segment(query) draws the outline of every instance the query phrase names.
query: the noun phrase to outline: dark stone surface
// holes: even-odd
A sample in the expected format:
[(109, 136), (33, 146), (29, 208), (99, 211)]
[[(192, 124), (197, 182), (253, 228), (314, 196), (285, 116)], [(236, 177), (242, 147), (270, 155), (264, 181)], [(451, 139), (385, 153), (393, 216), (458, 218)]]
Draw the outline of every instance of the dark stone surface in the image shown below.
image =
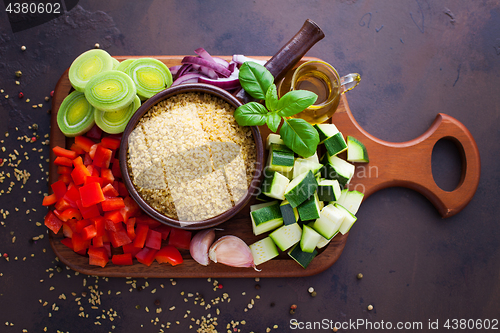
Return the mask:
[[(6, 158), (16, 149), (23, 161), (17, 169), (30, 171), (31, 176), (24, 187), (14, 177), (14, 169), (4, 164), (0, 171), (12, 174), (0, 183), (0, 208), (10, 212), (0, 229), (0, 254), (8, 253), (9, 261), (0, 258), (0, 332), (42, 332), (45, 326), (49, 332), (108, 332), (158, 332), (162, 323), (171, 322), (171, 332), (187, 332), (196, 319), (220, 309), (218, 331), (227, 332), (226, 323), (245, 320), (247, 325), (238, 325), (242, 332), (263, 332), (277, 324), (276, 332), (290, 332), (290, 319), (306, 322), (326, 320), (336, 322), (366, 320), (373, 322), (421, 322), (426, 332), (430, 321), (439, 320), (440, 333), (447, 319), (500, 319), (500, 255), (498, 219), (500, 132), (500, 8), (497, 1), (321, 1), (65, 1), (70, 11), (48, 22), (21, 30), (12, 28), (4, 7), (0, 6), (0, 88), (4, 90), (0, 97), (0, 138), (6, 151), (0, 153), (0, 158)], [(97, 278), (78, 275), (56, 262), (46, 237), (33, 243), (30, 238), (46, 233), (45, 226), (37, 227), (35, 222), (42, 222), (46, 211), (41, 205), (42, 193), (47, 191), (46, 178), (48, 147), (41, 144), (49, 130), (49, 103), (43, 101), (74, 58), (97, 43), (113, 55), (169, 55), (192, 54), (195, 48), (203, 47), (214, 55), (272, 55), (299, 29), (307, 18), (315, 20), (327, 35), (307, 55), (318, 57), (332, 64), (343, 74), (358, 72), (362, 77), (361, 84), (348, 94), (349, 104), (358, 122), (370, 133), (384, 140), (399, 142), (414, 139), (426, 130), (439, 112), (451, 115), (466, 125), (476, 140), (482, 159), (482, 173), (478, 190), (469, 205), (459, 214), (444, 220), (424, 197), (410, 190), (397, 188), (383, 190), (367, 199), (358, 213), (358, 221), (351, 231), (344, 252), (335, 265), (317, 276), (292, 279), (262, 279), (257, 290), (253, 279), (221, 279), (222, 289), (213, 290), (212, 282), (203, 279), (179, 280), (174, 287), (169, 280), (137, 279), (137, 286), (150, 285), (140, 292), (124, 279), (97, 279), (101, 304), (94, 310), (89, 302)], [(456, 186), (459, 175), (459, 156), (453, 145), (444, 142), (435, 147), (432, 170), (439, 185), (448, 190)], [(227, 292), (232, 299), (206, 309), (186, 294), (199, 292), (208, 302)], [(32, 145), (16, 138), (34, 134), (27, 126), (38, 123), (40, 139)], [(253, 309), (243, 312), (251, 299), (256, 300)], [(17, 69), (23, 72), (19, 85), (15, 84)], [(318, 295), (312, 298), (306, 289), (313, 286)], [(290, 304), (299, 305), (294, 315), (289, 314)], [(155, 300), (160, 300), (161, 313), (156, 314)], [(118, 314), (112, 322), (108, 313), (111, 309)], [(81, 305), (88, 318), (79, 317)], [(25, 94), (22, 100), (17, 97), (20, 90)], [(80, 304), (74, 299), (84, 293)], [(364, 279), (355, 279), (360, 271)], [(31, 108), (41, 102), (42, 108)]]

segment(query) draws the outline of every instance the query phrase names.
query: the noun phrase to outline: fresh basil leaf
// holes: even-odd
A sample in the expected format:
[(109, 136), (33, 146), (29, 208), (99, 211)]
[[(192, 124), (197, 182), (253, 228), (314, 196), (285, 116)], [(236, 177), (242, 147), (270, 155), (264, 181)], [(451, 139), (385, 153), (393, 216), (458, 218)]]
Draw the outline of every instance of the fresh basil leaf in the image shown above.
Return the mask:
[(319, 139), (319, 135), (315, 128), (305, 120), (298, 118), (291, 119), (285, 119), (280, 131), (280, 135), (282, 139), (288, 147), (300, 156), (306, 158), (311, 156), (315, 153), (320, 140)]
[(278, 101), (277, 89), (275, 84), (272, 84), (268, 89), (266, 93), (265, 100), (266, 108), (271, 112), (275, 111)]
[(266, 116), (268, 112), (262, 104), (255, 102), (249, 102), (237, 108), (234, 113), (234, 116), (237, 122), (241, 126), (258, 126), (266, 124)]
[(306, 90), (293, 90), (288, 92), (278, 100), (277, 108), (276, 109), (282, 117), (289, 117), (294, 115), (302, 111), (311, 105), (315, 102), (318, 96), (314, 93), (310, 91)]
[(247, 61), (249, 62), (244, 62), (239, 71), (239, 75), (238, 77), (242, 88), (254, 98), (259, 99), (265, 99), (267, 91), (274, 81), (273, 75), (263, 66), (254, 62)]
[(281, 122), (282, 117), (276, 112), (270, 112), (267, 114), (266, 121), (266, 122), (269, 128), (272, 132), (277, 132), (279, 126)]

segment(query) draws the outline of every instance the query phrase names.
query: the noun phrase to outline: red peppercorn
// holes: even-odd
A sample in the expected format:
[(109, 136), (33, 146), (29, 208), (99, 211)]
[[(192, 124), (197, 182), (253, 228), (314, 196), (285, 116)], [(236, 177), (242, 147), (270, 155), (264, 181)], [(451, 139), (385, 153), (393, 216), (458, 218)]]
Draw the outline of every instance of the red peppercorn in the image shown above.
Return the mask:
[(54, 89), (52, 92), (51, 90), (50, 96), (53, 97), (54, 93)]
[(220, 283), (218, 286), (218, 289), (222, 289), (223, 287), (222, 283), (221, 285)]
[(21, 100), (24, 96), (25, 95), (21, 92), (19, 92), (18, 96)]
[(290, 308), (293, 310), (297, 309), (297, 305), (295, 304), (293, 304), (293, 306), (292, 304)]
[(8, 253), (4, 253), (3, 255), (4, 257), (8, 257)]
[(33, 142), (34, 142), (38, 139), (36, 137), (32, 137), (31, 140)]

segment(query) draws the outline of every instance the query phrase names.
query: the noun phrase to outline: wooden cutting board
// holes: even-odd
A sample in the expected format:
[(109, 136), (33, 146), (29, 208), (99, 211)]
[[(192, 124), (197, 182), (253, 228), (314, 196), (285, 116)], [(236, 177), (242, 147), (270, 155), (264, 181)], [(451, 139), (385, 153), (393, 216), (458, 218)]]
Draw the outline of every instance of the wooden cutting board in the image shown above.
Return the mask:
[[(356, 164), (356, 172), (349, 187), (365, 193), (365, 198), (381, 189), (394, 186), (408, 187), (417, 191), (425, 196), (435, 205), (442, 217), (452, 216), (465, 207), (472, 198), (478, 186), (480, 174), (480, 158), (476, 143), (467, 128), (457, 120), (445, 114), (438, 114), (434, 122), (426, 132), (414, 140), (401, 143), (392, 143), (377, 139), (362, 129), (353, 117), (344, 94), (332, 121), (345, 136), (353, 136), (365, 144), (371, 161), (364, 164)], [(285, 253), (281, 253), (279, 257), (259, 266), (260, 272), (247, 268), (235, 268), (213, 263), (205, 267), (198, 264), (191, 258), (188, 251), (183, 251), (184, 263), (173, 267), (167, 264), (159, 264), (155, 262), (149, 267), (135, 261), (133, 266), (116, 266), (109, 262), (105, 268), (88, 265), (88, 258), (75, 253), (60, 242), (63, 237), (61, 231), (57, 236), (50, 232), (50, 243), (55, 253), (64, 264), (76, 271), (90, 275), (118, 277), (195, 278), (220, 277), (236, 278), (249, 277), (297, 277), (314, 275), (323, 271), (332, 266), (340, 256), (346, 244), (348, 235), (337, 235), (317, 256), (305, 270)], [(454, 191), (444, 191), (437, 186), (432, 176), (431, 158), (434, 145), (442, 138), (452, 139), (456, 144), (462, 156), (462, 173), (460, 183)], [(59, 107), (71, 89), (67, 70), (61, 77), (56, 86), (52, 102), (50, 147), (59, 146), (68, 147), (72, 141), (60, 132), (56, 119)], [(267, 235), (253, 236), (249, 214), (249, 206), (256, 203), (256, 199), (252, 199), (249, 204), (230, 220), (219, 226), (225, 230), (216, 232), (216, 238), (229, 234), (240, 237), (249, 245)], [(169, 67), (180, 64), (183, 56), (151, 56), (162, 61)], [(55, 157), (51, 150), (49, 175), (51, 183), (57, 180), (57, 167), (53, 162)], [(270, 131), (264, 125), (260, 130), (264, 141)], [(320, 60), (316, 58), (304, 57), (298, 65), (309, 60)], [(358, 228), (363, 227), (363, 221), (359, 220), (353, 227)], [(116, 58), (121, 61), (125, 59), (138, 57), (121, 56)], [(255, 57), (266, 61), (270, 57)], [(230, 60), (226, 55), (223, 59)]]

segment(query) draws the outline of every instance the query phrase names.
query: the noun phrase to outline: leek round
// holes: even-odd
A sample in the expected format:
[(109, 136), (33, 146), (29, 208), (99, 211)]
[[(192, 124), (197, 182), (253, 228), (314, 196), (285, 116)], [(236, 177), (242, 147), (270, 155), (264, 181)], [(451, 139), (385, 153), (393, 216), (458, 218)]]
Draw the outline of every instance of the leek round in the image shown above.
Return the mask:
[(126, 72), (132, 79), (136, 85), (137, 89), (137, 93), (141, 99), (145, 100), (151, 97), (157, 93), (171, 86), (173, 81), (171, 72), (165, 64), (157, 59), (149, 58), (140, 58), (132, 62), (127, 69)]
[(110, 112), (106, 112), (98, 109), (96, 109), (94, 114), (95, 120), (96, 125), (105, 132), (111, 134), (115, 134), (122, 133), (125, 129), (127, 124), (133, 115), (137, 110), (141, 104), (140, 98), (136, 95), (132, 103), (126, 107), (117, 111)]
[(71, 84), (76, 91), (84, 92), (85, 87), (89, 80), (96, 75), (102, 72), (108, 71), (113, 69), (114, 63), (113, 59), (106, 51), (99, 49), (93, 49), (83, 53), (74, 60), (70, 67), (68, 74)]
[(116, 70), (119, 65), (120, 65), (120, 61), (115, 58), (112, 57), (113, 64), (113, 68), (111, 69)]
[(103, 72), (94, 76), (88, 83), (85, 89), (85, 96), (91, 105), (100, 110), (107, 112), (111, 112), (120, 110), (131, 104), (135, 97), (137, 92), (135, 84), (129, 76), (121, 71), (111, 70), (112, 71)]
[(86, 133), (95, 124), (94, 117), (94, 108), (86, 99), (84, 94), (78, 91), (74, 91), (65, 98), (61, 104), (57, 114), (57, 122), (60, 129), (63, 134), (68, 137), (74, 137)]
[(126, 72), (126, 71), (129, 66), (135, 59), (127, 59), (121, 62), (120, 63), (116, 69), (117, 70), (124, 72)]

